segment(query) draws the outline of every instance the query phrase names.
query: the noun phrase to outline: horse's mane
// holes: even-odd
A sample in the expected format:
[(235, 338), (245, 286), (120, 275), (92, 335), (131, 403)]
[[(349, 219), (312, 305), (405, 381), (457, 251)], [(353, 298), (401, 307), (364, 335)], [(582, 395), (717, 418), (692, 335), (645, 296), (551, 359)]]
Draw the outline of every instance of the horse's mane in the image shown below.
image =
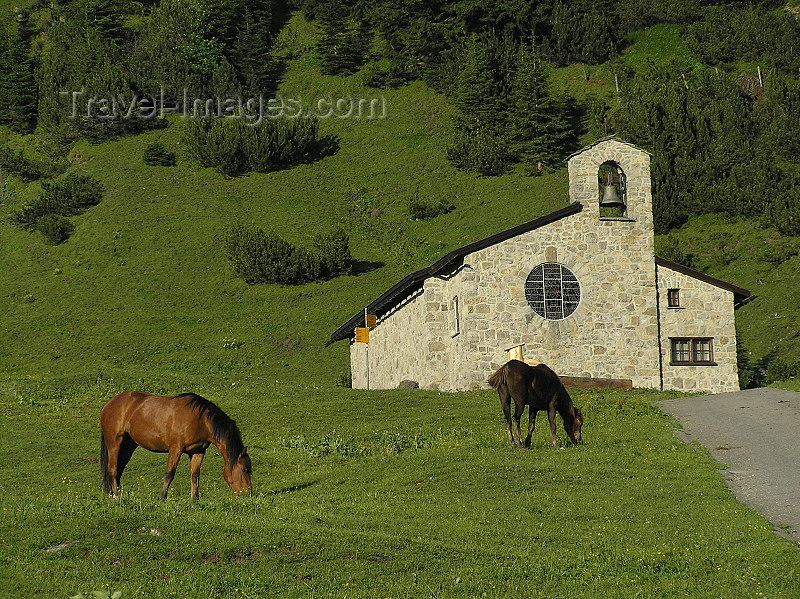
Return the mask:
[(213, 438), (224, 440), (230, 459), (234, 460), (242, 453), (244, 447), (239, 430), (234, 420), (229, 417), (222, 409), (212, 402), (194, 393), (182, 393), (175, 398), (185, 398), (189, 400), (188, 405), (197, 409), (200, 416), (206, 413), (211, 421)]
[(537, 372), (542, 373), (546, 381), (548, 388), (548, 393), (555, 391), (558, 396), (556, 403), (556, 409), (563, 419), (569, 418), (570, 424), (575, 416), (575, 407), (567, 389), (561, 381), (561, 378), (546, 364), (537, 364), (534, 368)]
[(555, 391), (557, 395), (556, 409), (564, 420), (571, 426), (575, 416), (575, 408), (572, 400), (568, 392), (558, 376), (554, 371), (545, 364), (541, 363), (532, 367), (538, 374), (542, 375), (548, 388), (547, 394), (549, 394)]
[(559, 392), (559, 397), (556, 405), (557, 410), (565, 421), (569, 420), (569, 424), (571, 425), (575, 417), (576, 411), (574, 404), (570, 396), (565, 387), (561, 383), (561, 388)]

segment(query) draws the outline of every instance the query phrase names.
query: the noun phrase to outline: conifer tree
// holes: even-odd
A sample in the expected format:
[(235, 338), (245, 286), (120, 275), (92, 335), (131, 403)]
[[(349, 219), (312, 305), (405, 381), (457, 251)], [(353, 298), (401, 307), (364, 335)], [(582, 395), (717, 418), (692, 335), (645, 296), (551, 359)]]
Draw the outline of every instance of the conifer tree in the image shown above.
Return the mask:
[(541, 170), (543, 166), (556, 162), (572, 148), (575, 138), (569, 112), (569, 106), (565, 98), (551, 92), (548, 83), (548, 70), (536, 49), (523, 46), (518, 52), (515, 77), (511, 95), (511, 135), (514, 147), (519, 158), (532, 164)]
[(324, 5), (318, 14), (323, 26), (323, 34), (317, 46), (317, 51), (320, 56), (322, 64), (322, 72), (329, 75), (348, 74), (354, 72), (366, 61), (372, 36), (372, 32), (364, 16), (357, 11), (352, 11), (338, 0), (332, 0)]
[(501, 113), (498, 109), (498, 100), (495, 90), (493, 71), (486, 46), (477, 35), (473, 34), (467, 40), (457, 79), (455, 103), (459, 113), (456, 118), (456, 125), (463, 128), (496, 128), (501, 120)]
[(608, 0), (555, 0), (550, 19), (551, 27), (548, 39), (550, 44), (552, 58), (558, 64), (564, 65), (574, 62), (598, 63), (614, 56), (622, 41), (622, 32), (615, 17), (615, 9), (613, 3)]
[(30, 34), (27, 24), (27, 17), (21, 12), (0, 26), (0, 122), (21, 133), (28, 133), (33, 129), (36, 119), (36, 105), (37, 97), (33, 61), (30, 52), (28, 39)]
[(277, 68), (271, 53), (271, 48), (273, 43), (271, 31), (271, 16), (267, 5), (259, 9), (245, 8), (244, 12), (239, 25), (236, 38), (231, 51), (232, 61), (236, 68), (242, 87), (252, 94), (267, 93), (274, 90), (277, 77)]

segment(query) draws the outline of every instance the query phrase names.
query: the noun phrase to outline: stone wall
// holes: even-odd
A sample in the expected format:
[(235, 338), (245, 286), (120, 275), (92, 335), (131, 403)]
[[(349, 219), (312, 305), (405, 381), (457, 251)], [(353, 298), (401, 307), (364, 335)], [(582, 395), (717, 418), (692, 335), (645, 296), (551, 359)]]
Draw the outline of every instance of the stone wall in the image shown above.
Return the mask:
[(426, 300), (423, 293), (418, 293), (409, 297), (383, 318), (377, 327), (370, 332), (370, 344), (351, 343), (351, 362), (352, 384), (354, 388), (368, 388), (373, 389), (396, 388), (401, 381), (408, 379), (420, 382), (418, 373), (428, 372), (429, 360), (427, 356), (431, 334), (429, 327), (431, 319), (426, 312)]
[[(627, 144), (611, 139), (601, 141), (573, 156), (569, 162), (569, 201), (583, 203), (583, 210), (469, 255), (457, 270), (426, 279), (423, 288), (378, 321), (369, 346), (370, 388), (394, 388), (403, 380), (413, 380), (426, 389), (455, 390), (485, 388), (488, 376), (507, 360), (506, 349), (523, 343), (525, 357), (546, 363), (560, 374), (572, 376), (631, 379), (635, 387), (660, 387), (662, 378), (653, 230), (649, 154)], [(669, 388), (717, 389), (730, 378), (729, 357), (731, 339), (735, 374), (735, 338), (732, 328), (732, 295), (706, 283), (701, 298), (681, 315), (671, 314), (670, 327), (702, 317), (702, 310), (725, 315), (724, 327), (714, 334), (716, 355), (727, 364), (713, 375), (711, 367), (684, 367), (692, 370), (668, 371)], [(580, 282), (581, 300), (575, 312), (563, 320), (547, 320), (534, 312), (525, 298), (524, 282), (533, 268), (548, 261), (568, 267)], [(627, 182), (627, 217), (608, 219), (600, 218), (598, 172), (601, 164), (613, 160), (625, 174)], [(364, 345), (353, 343), (351, 352), (354, 387), (366, 388)], [(684, 281), (687, 290), (702, 287), (697, 280), (692, 288)]]
[[(715, 393), (739, 391), (736, 349), (736, 338), (733, 293), (664, 266), (658, 265), (657, 269), (660, 300), (659, 305), (661, 320), (661, 340), (664, 388), (685, 391), (701, 391)], [(692, 338), (713, 338), (713, 359), (716, 365), (671, 365), (671, 337)], [(668, 306), (668, 289), (678, 289), (680, 293), (680, 307), (672, 308)]]

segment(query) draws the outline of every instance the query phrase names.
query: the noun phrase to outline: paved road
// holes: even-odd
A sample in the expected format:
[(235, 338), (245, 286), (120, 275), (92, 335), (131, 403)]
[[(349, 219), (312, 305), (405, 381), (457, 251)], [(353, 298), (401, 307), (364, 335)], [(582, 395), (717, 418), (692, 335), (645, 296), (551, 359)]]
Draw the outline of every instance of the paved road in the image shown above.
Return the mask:
[(657, 404), (665, 412), (675, 417), (683, 428), (675, 433), (684, 440), (700, 442), (717, 461), (728, 466), (723, 472), (727, 484), (739, 500), (761, 513), (771, 521), (777, 533), (800, 542), (800, 393), (782, 390), (762, 388), (739, 392), (661, 401)]

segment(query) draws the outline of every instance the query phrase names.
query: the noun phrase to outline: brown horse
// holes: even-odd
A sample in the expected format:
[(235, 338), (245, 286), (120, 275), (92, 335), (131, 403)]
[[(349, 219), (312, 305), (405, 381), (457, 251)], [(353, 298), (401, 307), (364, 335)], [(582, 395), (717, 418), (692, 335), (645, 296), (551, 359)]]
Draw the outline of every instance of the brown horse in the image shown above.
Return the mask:
[[(569, 395), (558, 376), (550, 368), (543, 364), (532, 366), (517, 360), (511, 360), (497, 370), (488, 380), (490, 387), (497, 389), (505, 418), (510, 443), (519, 447), (530, 447), (537, 411), (547, 410), (550, 427), (550, 446), (556, 447), (556, 411), (561, 415), (565, 430), (571, 441), (576, 444), (581, 442), (581, 430), (583, 422), (583, 416), (580, 408), (575, 408)], [(526, 405), (529, 406), (527, 439), (523, 442), (520, 427), (520, 421)], [(510, 407), (511, 399), (514, 399), (513, 430)]]
[(100, 461), (104, 490), (114, 496), (118, 496), (121, 476), (135, 449), (140, 446), (151, 451), (168, 454), (166, 474), (159, 499), (166, 499), (169, 487), (173, 479), (181, 455), (186, 452), (190, 457), (191, 479), (191, 499), (198, 499), (199, 470), (207, 448), (214, 443), (225, 461), (223, 477), (235, 493), (251, 493), (251, 462), (235, 422), (213, 403), (199, 395), (187, 393), (172, 397), (162, 397), (139, 392), (123, 392), (107, 402), (100, 414), (101, 436)]

